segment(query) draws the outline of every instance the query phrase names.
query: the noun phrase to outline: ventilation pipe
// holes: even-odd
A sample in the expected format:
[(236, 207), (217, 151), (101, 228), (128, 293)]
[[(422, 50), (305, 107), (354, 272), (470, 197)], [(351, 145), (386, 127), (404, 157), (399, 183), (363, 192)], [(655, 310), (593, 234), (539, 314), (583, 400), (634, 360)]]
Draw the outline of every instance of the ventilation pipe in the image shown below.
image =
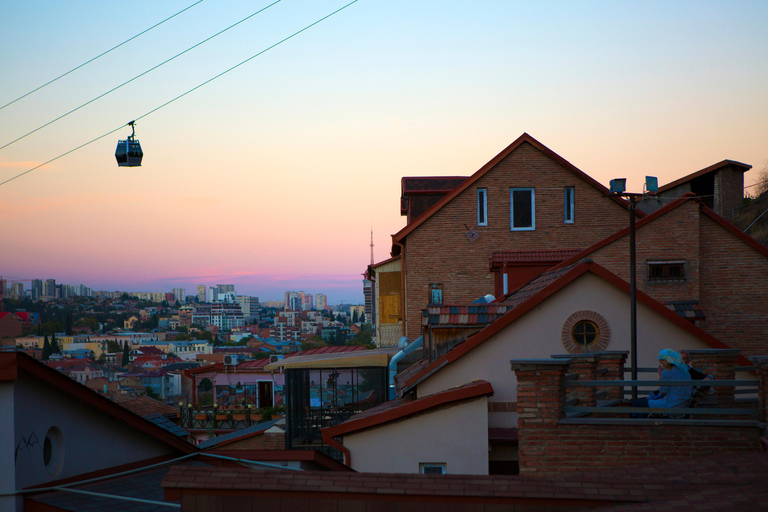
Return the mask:
[(409, 342), (407, 337), (404, 336), (399, 339), (398, 346), (402, 349), (391, 358), (389, 365), (389, 400), (392, 400), (396, 398), (396, 392), (394, 379), (397, 372), (397, 366), (398, 362), (418, 349), (422, 347), (423, 340), (423, 336), (421, 336), (412, 342)]

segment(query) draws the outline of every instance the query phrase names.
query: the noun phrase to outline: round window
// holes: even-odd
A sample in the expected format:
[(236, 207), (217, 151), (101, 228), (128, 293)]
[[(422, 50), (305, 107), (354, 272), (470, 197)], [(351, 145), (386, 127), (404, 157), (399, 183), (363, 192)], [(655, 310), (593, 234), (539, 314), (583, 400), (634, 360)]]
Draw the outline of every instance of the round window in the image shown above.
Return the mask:
[(599, 335), (599, 328), (595, 323), (589, 320), (581, 320), (574, 325), (571, 332), (571, 336), (574, 342), (584, 347), (589, 346), (597, 340)]
[(605, 350), (610, 340), (610, 329), (607, 322), (602, 316), (594, 311), (579, 311), (570, 315), (564, 324), (562, 330), (562, 341), (567, 351), (573, 354)]
[(43, 445), (43, 461), (47, 472), (51, 475), (55, 477), (59, 475), (62, 469), (64, 461), (64, 445), (62, 433), (57, 427), (51, 427), (47, 433)]

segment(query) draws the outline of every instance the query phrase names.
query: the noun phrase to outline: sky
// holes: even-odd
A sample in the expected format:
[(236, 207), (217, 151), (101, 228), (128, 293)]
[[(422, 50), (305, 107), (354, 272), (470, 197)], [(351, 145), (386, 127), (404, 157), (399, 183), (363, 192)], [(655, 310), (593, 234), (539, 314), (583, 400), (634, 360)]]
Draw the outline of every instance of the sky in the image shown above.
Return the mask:
[[(53, 278), (65, 284), (84, 284), (96, 290), (166, 291), (183, 286), (192, 295), (197, 285), (235, 284), (238, 293), (258, 296), (262, 301), (282, 299), (286, 289), (326, 294), (330, 304), (363, 302), (361, 274), (370, 262), (372, 230), (376, 262), (389, 258), (391, 236), (406, 224), (398, 208), (402, 176), (470, 176), (525, 131), (602, 184), (626, 176), (629, 191), (641, 191), (645, 175), (655, 175), (661, 185), (728, 158), (755, 166), (744, 178), (751, 185), (768, 156), (768, 1), (523, 2), (511, 1), (361, 0), (269, 50), (275, 44), (347, 4), (349, 0), (282, 0), (237, 26), (0, 151), (0, 183), (98, 138), (98, 140), (0, 186), (0, 276), (15, 279)], [(21, 2), (0, 0), (0, 107), (190, 6), (197, 0), (111, 2), (38, 0)], [(172, 19), (29, 96), (0, 109), (0, 147), (90, 101), (263, 8), (275, 1), (204, 0)], [(141, 167), (119, 168), (113, 156), (117, 140), (131, 134), (126, 123), (134, 119), (145, 157)], [(169, 104), (174, 99), (252, 57), (249, 61)]]

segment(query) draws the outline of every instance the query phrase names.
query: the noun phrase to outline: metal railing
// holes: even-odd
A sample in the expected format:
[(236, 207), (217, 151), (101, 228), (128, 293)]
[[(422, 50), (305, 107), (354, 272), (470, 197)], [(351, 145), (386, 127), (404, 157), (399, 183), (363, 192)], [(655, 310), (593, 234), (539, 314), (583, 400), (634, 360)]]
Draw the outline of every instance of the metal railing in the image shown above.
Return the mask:
[[(594, 406), (580, 406), (577, 398), (567, 399), (563, 411), (566, 416), (560, 423), (572, 423), (615, 424), (631, 422), (649, 423), (704, 424), (731, 426), (758, 425), (759, 411), (756, 400), (754, 407), (743, 407), (734, 396), (739, 389), (734, 389), (725, 394), (715, 394), (712, 400), (693, 407), (660, 408), (627, 406), (625, 401), (616, 400)], [(596, 388), (622, 387), (625, 394), (633, 388), (642, 389), (657, 389), (661, 386), (675, 386), (725, 388), (745, 388), (749, 392), (755, 392), (757, 382), (753, 380), (673, 381), (645, 380), (600, 380), (580, 381), (577, 374), (567, 374), (565, 383), (566, 389), (595, 387)], [(655, 415), (653, 417), (637, 418), (627, 417), (634, 413)], [(727, 404), (732, 401), (735, 407), (718, 405), (718, 400)]]

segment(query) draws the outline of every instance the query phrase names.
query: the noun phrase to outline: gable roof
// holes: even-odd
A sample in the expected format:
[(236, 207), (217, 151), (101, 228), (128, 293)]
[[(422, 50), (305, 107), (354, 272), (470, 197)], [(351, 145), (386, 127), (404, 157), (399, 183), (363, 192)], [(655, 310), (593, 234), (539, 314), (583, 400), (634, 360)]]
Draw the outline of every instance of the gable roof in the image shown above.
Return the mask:
[(25, 354), (16, 352), (0, 353), (0, 382), (15, 381), (23, 374), (48, 384), (78, 401), (113, 417), (119, 421), (180, 451), (188, 454), (198, 451), (194, 446), (172, 434), (160, 427), (112, 401), (100, 395), (96, 392), (37, 361)]
[[(510, 311), (440, 357), (436, 359), (416, 373), (404, 383), (404, 393), (425, 379), (461, 357), (530, 311), (560, 290), (587, 272), (592, 273), (627, 294), (630, 294), (630, 284), (588, 258), (576, 263), (547, 271), (508, 296), (502, 303), (513, 306)], [(729, 349), (729, 347), (710, 334), (690, 322), (640, 290), (636, 290), (638, 302), (680, 327), (713, 348), (720, 349)], [(738, 360), (740, 365), (750, 366), (753, 364), (745, 357), (740, 355)]]
[[(689, 201), (695, 201), (699, 205), (701, 212), (710, 218), (747, 244), (768, 258), (768, 248), (729, 222), (724, 218), (711, 209), (705, 206), (697, 196), (691, 192), (681, 196), (662, 208), (636, 221), (636, 230), (638, 230), (662, 216), (676, 209)], [(597, 250), (629, 234), (630, 228), (626, 227), (583, 250), (553, 267), (555, 269), (570, 265), (586, 257)]]
[(731, 166), (739, 168), (743, 173), (753, 168), (751, 165), (727, 159), (700, 170), (678, 179), (663, 186), (658, 188), (657, 193), (662, 193), (682, 184), (709, 173), (721, 169), (721, 168)]
[[(423, 223), (442, 207), (471, 186), (493, 168), (507, 156), (524, 143), (528, 143), (569, 171), (592, 186), (604, 195), (623, 207), (627, 208), (627, 202), (614, 195), (610, 194), (608, 189), (576, 167), (526, 133), (523, 133), (519, 138), (503, 150), (471, 176), (465, 180), (433, 206), (417, 218), (412, 221), (397, 233), (392, 236), (394, 242), (400, 242), (411, 232)], [(637, 217), (644, 217), (643, 213), (638, 210)]]
[(331, 438), (385, 424), (407, 416), (422, 413), (437, 407), (465, 400), (486, 396), (491, 396), (495, 393), (490, 383), (483, 380), (477, 380), (470, 383), (416, 399), (408, 397), (391, 400), (356, 415), (338, 425), (322, 429), (324, 441), (327, 436)]

